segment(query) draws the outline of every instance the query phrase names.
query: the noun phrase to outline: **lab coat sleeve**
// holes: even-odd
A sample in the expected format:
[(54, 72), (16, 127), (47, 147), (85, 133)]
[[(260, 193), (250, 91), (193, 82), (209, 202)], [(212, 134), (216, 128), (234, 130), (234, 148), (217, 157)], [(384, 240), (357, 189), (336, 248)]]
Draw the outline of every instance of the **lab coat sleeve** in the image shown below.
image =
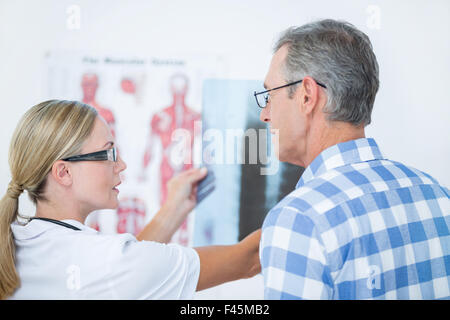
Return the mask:
[(119, 299), (192, 299), (196, 289), (200, 270), (200, 262), (197, 252), (193, 249), (174, 244), (165, 244), (149, 241), (137, 241), (135, 237), (125, 233), (115, 238), (114, 244), (110, 246), (107, 259), (108, 263), (106, 280), (114, 298)]

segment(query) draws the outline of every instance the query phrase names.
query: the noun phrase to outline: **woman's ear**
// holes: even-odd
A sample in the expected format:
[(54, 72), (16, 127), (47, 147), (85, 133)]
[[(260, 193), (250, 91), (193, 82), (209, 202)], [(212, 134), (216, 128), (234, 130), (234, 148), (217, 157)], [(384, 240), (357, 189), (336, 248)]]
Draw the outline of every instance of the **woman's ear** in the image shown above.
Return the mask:
[(58, 160), (53, 164), (51, 173), (54, 180), (59, 184), (65, 186), (69, 186), (72, 184), (73, 180), (72, 172), (70, 167), (68, 163), (67, 162), (62, 160)]

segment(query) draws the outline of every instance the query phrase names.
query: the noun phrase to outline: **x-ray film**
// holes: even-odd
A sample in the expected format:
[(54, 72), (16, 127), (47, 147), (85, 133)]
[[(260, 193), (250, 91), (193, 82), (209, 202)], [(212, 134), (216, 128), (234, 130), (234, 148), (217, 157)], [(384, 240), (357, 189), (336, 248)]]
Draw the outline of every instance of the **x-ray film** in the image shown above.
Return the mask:
[(204, 82), (203, 87), (202, 120), (202, 137), (201, 141), (202, 165), (206, 165), (213, 180), (207, 177), (199, 186), (202, 192), (208, 191), (208, 196), (202, 198), (195, 211), (194, 236), (194, 246), (235, 243), (253, 231), (261, 227), (266, 214), (277, 202), (294, 189), (303, 171), (303, 168), (279, 162), (272, 147), (271, 136), (266, 124), (259, 120), (260, 111), (253, 96), (254, 91), (261, 91), (262, 81), (230, 80), (211, 79)]

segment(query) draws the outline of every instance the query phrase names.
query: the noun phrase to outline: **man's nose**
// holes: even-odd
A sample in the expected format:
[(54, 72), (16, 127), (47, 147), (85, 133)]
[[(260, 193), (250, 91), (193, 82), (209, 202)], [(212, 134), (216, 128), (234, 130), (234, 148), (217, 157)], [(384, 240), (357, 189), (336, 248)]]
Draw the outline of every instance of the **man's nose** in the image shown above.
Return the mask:
[(268, 110), (268, 106), (265, 106), (267, 107), (261, 109), (260, 118), (260, 120), (267, 123), (268, 122), (270, 122), (270, 119)]

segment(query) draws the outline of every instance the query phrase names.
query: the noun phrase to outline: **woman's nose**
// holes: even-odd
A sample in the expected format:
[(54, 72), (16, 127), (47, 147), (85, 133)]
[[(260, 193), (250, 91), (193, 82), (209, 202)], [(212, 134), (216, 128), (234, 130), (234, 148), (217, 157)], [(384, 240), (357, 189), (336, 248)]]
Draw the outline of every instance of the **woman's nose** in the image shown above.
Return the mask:
[(127, 167), (126, 163), (123, 160), (120, 156), (118, 156), (116, 164), (116, 168), (118, 172), (120, 172), (124, 171)]

